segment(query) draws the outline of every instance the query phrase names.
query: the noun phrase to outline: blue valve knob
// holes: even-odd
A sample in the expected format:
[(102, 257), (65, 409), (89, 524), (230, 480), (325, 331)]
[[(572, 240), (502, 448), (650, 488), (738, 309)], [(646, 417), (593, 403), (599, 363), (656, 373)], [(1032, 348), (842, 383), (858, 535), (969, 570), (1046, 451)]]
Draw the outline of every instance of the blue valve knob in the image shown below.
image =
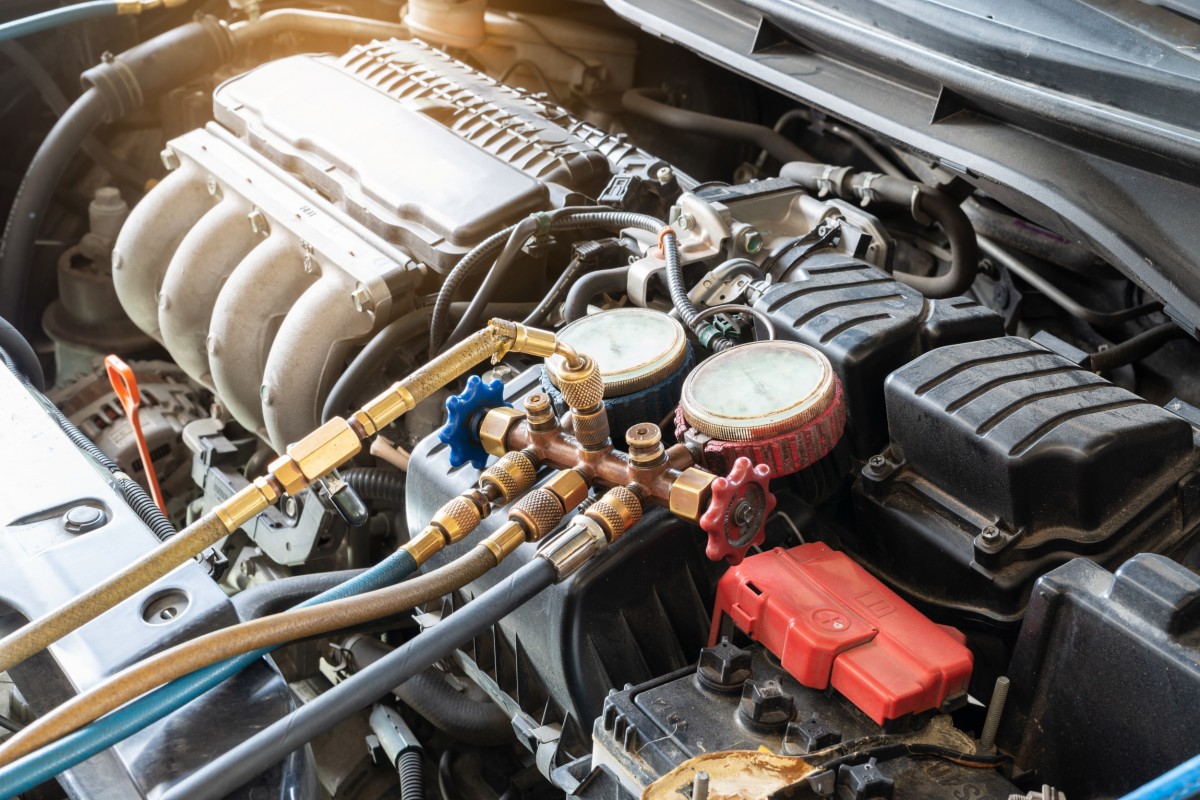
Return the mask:
[(499, 380), (484, 382), (480, 377), (473, 375), (468, 380), (464, 392), (447, 399), (446, 404), (448, 415), (447, 423), (438, 433), (439, 440), (449, 446), (449, 456), (452, 467), (457, 468), (469, 462), (475, 469), (482, 469), (486, 464), (488, 455), (479, 438), (479, 428), (484, 415), (493, 408), (512, 406), (503, 400), (503, 383)]

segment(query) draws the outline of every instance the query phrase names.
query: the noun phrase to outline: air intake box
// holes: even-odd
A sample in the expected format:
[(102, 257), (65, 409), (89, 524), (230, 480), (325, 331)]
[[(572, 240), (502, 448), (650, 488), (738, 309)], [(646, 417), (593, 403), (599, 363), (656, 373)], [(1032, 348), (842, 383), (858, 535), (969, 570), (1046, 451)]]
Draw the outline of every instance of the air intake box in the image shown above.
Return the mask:
[(1137, 552), (1175, 553), (1193, 537), (1198, 520), (1197, 450), (1193, 428), (1185, 419), (1124, 390), (1025, 339), (1003, 338), (936, 349), (891, 374), (885, 388), (891, 443), (883, 460), (866, 464), (856, 485), (857, 530), (844, 533), (845, 544), (909, 598), (949, 608), (966, 617), (1007, 624), (1019, 620), (1036, 577), (1077, 555), (1114, 566)]

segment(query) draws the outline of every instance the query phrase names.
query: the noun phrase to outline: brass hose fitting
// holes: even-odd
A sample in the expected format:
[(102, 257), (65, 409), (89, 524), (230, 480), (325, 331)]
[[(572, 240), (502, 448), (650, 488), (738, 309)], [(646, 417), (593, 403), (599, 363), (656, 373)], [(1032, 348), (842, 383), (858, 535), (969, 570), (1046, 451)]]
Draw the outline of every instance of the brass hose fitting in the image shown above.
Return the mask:
[(537, 469), (536, 464), (531, 455), (524, 451), (513, 451), (505, 454), (494, 464), (483, 471), (479, 479), (480, 487), (492, 486), (504, 503), (508, 503), (516, 496), (532, 487), (536, 481)]
[(568, 577), (621, 536), (641, 518), (643, 505), (640, 495), (633, 489), (621, 486), (612, 488), (598, 501), (583, 513), (573, 518), (569, 527), (545, 542), (536, 556), (549, 560), (554, 566), (560, 582)]
[(432, 517), (429, 524), (402, 547), (411, 555), (419, 566), (446, 546), (461, 540), (475, 530), (483, 519), (491, 513), (491, 503), (499, 498), (504, 503), (533, 486), (537, 478), (537, 466), (531, 456), (522, 451), (514, 451), (507, 454), (480, 476), (477, 486), (465, 491), (442, 506)]
[(609, 543), (615, 541), (642, 518), (643, 510), (643, 501), (636, 491), (628, 487), (618, 486), (612, 488), (598, 501), (583, 513), (600, 524)]
[(665, 449), (662, 443), (661, 429), (655, 423), (640, 423), (629, 428), (626, 434), (627, 450), (631, 464), (638, 468), (647, 469), (657, 467), (665, 461)]
[(570, 366), (555, 371), (553, 376), (566, 404), (574, 411), (589, 411), (603, 404), (604, 394), (603, 378), (594, 360), (583, 354), (580, 366), (574, 368)]
[(518, 500), (510, 510), (508, 521), (482, 542), (496, 555), (498, 562), (526, 541), (532, 542), (541, 540), (561, 522), (567, 510), (577, 507), (587, 495), (589, 488), (588, 483), (580, 473), (573, 469), (558, 471), (542, 485)]

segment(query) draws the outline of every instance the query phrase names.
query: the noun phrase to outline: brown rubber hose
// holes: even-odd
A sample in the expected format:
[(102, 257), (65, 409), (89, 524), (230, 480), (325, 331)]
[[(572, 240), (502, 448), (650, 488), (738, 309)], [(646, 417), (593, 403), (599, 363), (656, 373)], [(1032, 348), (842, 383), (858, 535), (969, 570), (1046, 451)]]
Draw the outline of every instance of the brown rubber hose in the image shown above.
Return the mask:
[(215, 514), (210, 513), (162, 543), (144, 557), (111, 577), (0, 640), (0, 672), (4, 672), (42, 650), (167, 574), (186, 561), (228, 535), (229, 531)]
[(390, 587), (310, 607), (299, 608), (221, 629), (172, 647), (131, 666), (58, 707), (29, 725), (0, 745), (0, 766), (6, 765), (70, 733), (163, 684), (210, 665), (247, 652), (326, 633), (397, 614), (455, 591), (486, 573), (497, 564), (497, 557), (487, 546), (477, 545), (471, 551), (445, 566)]

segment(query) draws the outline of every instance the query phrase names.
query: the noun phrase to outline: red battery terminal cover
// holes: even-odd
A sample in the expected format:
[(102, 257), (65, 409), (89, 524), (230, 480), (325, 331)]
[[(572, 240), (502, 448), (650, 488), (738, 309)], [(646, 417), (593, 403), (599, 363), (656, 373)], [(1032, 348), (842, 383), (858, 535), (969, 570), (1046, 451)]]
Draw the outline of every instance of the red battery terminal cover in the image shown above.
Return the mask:
[(729, 569), (719, 581), (710, 644), (718, 643), (724, 618), (777, 656), (786, 670), (803, 685), (821, 690), (832, 686), (877, 723), (943, 708), (947, 701), (965, 697), (973, 663), (972, 653), (964, 646), (965, 637), (955, 629), (935, 624), (845, 555), (817, 542), (758, 554)]

